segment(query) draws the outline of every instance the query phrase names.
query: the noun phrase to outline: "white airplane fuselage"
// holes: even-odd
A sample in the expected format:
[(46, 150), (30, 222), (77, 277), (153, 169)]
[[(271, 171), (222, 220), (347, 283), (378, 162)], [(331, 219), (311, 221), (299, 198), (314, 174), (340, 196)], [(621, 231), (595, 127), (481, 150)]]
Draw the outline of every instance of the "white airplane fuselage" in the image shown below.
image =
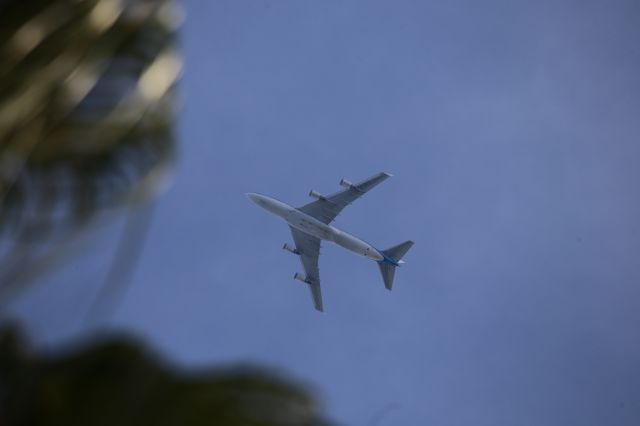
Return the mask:
[(329, 241), (357, 254), (366, 258), (380, 262), (384, 260), (384, 256), (379, 251), (369, 244), (354, 236), (348, 233), (326, 224), (307, 214), (287, 204), (273, 198), (264, 195), (253, 193), (246, 194), (250, 200), (271, 213), (280, 217), (286, 221), (289, 225), (303, 232), (319, 239)]

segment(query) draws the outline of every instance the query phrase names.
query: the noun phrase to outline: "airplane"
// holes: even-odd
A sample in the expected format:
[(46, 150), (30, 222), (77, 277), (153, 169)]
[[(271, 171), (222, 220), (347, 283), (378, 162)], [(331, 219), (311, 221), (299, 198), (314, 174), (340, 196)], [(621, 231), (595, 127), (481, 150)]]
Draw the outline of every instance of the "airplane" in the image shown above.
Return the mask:
[(403, 264), (402, 258), (415, 242), (409, 240), (385, 250), (380, 250), (360, 239), (344, 231), (329, 225), (344, 208), (383, 181), (392, 176), (390, 173), (383, 172), (356, 184), (343, 179), (339, 183), (344, 189), (327, 197), (311, 189), (309, 196), (317, 200), (298, 208), (296, 208), (273, 198), (255, 193), (245, 194), (249, 199), (272, 214), (279, 216), (288, 223), (295, 243), (295, 248), (285, 243), (282, 248), (300, 257), (305, 275), (295, 273), (293, 278), (309, 285), (315, 309), (322, 312), (323, 306), (320, 284), (318, 262), (321, 240), (327, 240), (355, 253), (378, 263), (386, 289), (392, 290), (395, 268)]

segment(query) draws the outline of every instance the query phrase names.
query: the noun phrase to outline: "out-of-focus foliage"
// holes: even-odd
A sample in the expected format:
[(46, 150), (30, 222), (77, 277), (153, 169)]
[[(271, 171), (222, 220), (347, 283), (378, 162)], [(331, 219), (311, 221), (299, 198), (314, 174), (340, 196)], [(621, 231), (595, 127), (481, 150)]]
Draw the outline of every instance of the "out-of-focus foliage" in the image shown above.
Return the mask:
[[(4, 321), (3, 309), (9, 298), (77, 253), (78, 242), (106, 218), (148, 203), (161, 188), (172, 170), (175, 149), (172, 135), (176, 83), (183, 65), (176, 46), (176, 34), (183, 17), (177, 0), (0, 0), (0, 321)], [(119, 425), (323, 425), (314, 399), (304, 390), (262, 370), (249, 369), (185, 371), (162, 362), (134, 338), (115, 337), (88, 341), (55, 356), (37, 355), (13, 327), (0, 328), (0, 425)], [(129, 226), (121, 244), (119, 257), (133, 263), (145, 234)], [(112, 283), (121, 285), (124, 273), (110, 273)], [(98, 301), (108, 298), (109, 292), (100, 291)]]
[(329, 425), (321, 417), (313, 398), (301, 388), (263, 371), (252, 369), (186, 371), (171, 367), (160, 360), (133, 338), (113, 337), (86, 344), (68, 353), (55, 356), (37, 356), (29, 347), (15, 328), (5, 327), (0, 333), (0, 425), (94, 425), (117, 426), (210, 425)]
[(60, 264), (90, 227), (100, 223), (108, 214), (147, 202), (162, 188), (172, 167), (174, 155), (172, 124), (174, 119), (175, 85), (183, 65), (176, 46), (176, 32), (182, 22), (182, 8), (173, 0), (5, 0), (0, 3), (0, 304), (38, 277)]

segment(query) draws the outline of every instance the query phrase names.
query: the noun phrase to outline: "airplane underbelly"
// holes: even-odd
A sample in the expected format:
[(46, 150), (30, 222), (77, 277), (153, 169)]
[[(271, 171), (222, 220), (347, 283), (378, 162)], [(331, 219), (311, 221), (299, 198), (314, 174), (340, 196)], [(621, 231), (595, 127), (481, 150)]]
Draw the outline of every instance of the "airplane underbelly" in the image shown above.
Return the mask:
[(382, 256), (372, 246), (356, 237), (342, 231), (336, 231), (334, 237), (334, 242), (339, 245), (361, 256), (378, 261), (382, 260)]
[(288, 220), (288, 223), (295, 228), (303, 232), (313, 236), (320, 239), (328, 240), (332, 241), (333, 239), (329, 227), (323, 224), (317, 224), (310, 221), (303, 217), (295, 217)]

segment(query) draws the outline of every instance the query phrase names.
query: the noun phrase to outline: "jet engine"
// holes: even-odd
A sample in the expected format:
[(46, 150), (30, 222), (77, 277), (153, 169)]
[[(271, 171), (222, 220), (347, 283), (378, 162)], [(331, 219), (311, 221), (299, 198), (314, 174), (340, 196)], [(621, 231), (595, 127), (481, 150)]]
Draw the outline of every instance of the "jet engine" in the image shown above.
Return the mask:
[(294, 274), (294, 279), (304, 283), (309, 284), (309, 282), (306, 278), (306, 277), (301, 274), (297, 273)]
[(309, 196), (313, 198), (315, 198), (319, 200), (325, 200), (326, 198), (321, 194), (314, 190), (312, 190), (309, 192)]
[(361, 191), (358, 187), (348, 180), (344, 179), (341, 179), (340, 183), (340, 187), (341, 186), (347, 189), (351, 189), (361, 192)]
[(300, 254), (298, 250), (294, 248), (293, 248), (286, 243), (285, 243), (283, 247), (283, 249), (290, 252), (291, 253), (298, 255)]
[(354, 186), (351, 182), (345, 179), (341, 179), (340, 184), (342, 187), (350, 189), (351, 188)]

